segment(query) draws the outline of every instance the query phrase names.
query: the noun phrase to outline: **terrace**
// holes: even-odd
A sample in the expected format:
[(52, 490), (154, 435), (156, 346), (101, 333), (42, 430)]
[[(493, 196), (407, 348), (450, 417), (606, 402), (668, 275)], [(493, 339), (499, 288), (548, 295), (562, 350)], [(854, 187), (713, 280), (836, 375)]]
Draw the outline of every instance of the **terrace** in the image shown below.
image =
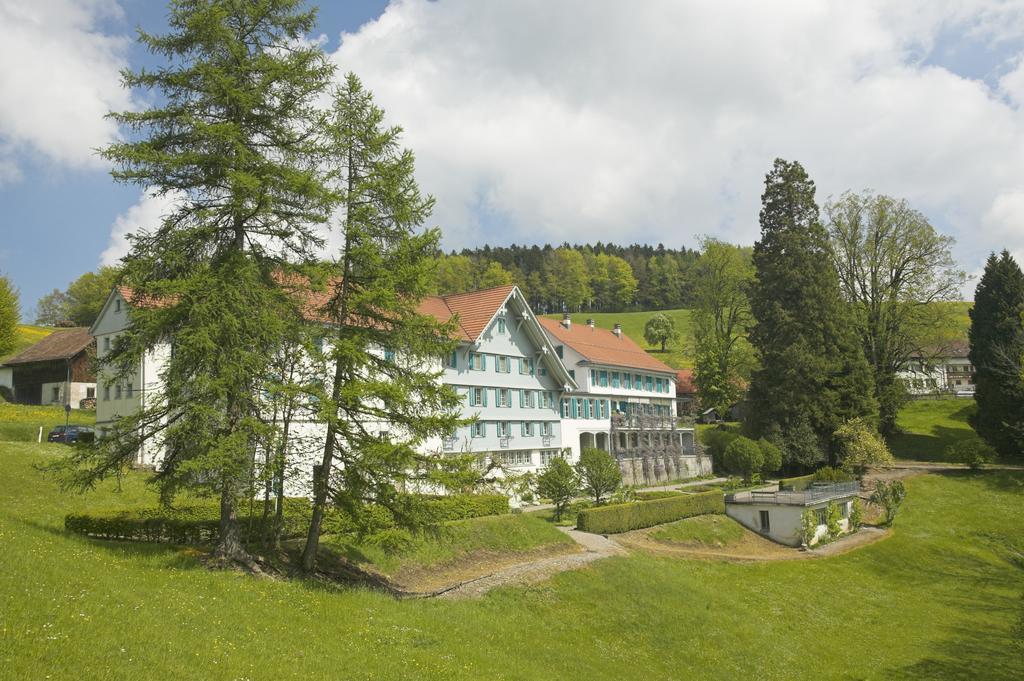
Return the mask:
[(860, 490), (859, 482), (855, 481), (831, 483), (814, 483), (805, 490), (756, 491), (758, 490), (743, 491), (727, 495), (725, 499), (727, 503), (748, 504), (768, 504), (802, 506), (808, 506), (820, 503), (849, 497), (858, 494)]

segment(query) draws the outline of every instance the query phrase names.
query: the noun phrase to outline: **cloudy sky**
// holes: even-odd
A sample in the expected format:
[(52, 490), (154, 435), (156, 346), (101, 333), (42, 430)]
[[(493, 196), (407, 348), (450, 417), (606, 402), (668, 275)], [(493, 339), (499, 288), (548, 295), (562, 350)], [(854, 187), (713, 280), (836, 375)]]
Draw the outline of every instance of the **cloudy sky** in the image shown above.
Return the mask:
[[(438, 199), (433, 221), (443, 228), (446, 248), (488, 244), (607, 241), (693, 246), (701, 233), (750, 244), (756, 237), (761, 182), (774, 157), (801, 160), (817, 184), (820, 203), (847, 190), (871, 189), (907, 199), (942, 231), (957, 237), (956, 255), (968, 272), (977, 273), (989, 251), (1008, 248), (1024, 262), (1024, 0), (860, 2), (715, 2), (587, 0), (368, 0), (324, 4), (317, 33), (341, 73), (352, 70), (364, 80), (417, 155), (419, 184)], [(118, 70), (158, 63), (132, 41), (136, 25), (160, 33), (165, 9), (156, 0), (0, 0), (0, 169), (0, 270), (19, 286), (26, 315), (42, 294), (124, 254), (124, 234), (156, 223), (165, 206), (136, 187), (115, 186), (94, 150), (119, 138), (105, 111), (145, 107), (149, 95), (120, 89)]]

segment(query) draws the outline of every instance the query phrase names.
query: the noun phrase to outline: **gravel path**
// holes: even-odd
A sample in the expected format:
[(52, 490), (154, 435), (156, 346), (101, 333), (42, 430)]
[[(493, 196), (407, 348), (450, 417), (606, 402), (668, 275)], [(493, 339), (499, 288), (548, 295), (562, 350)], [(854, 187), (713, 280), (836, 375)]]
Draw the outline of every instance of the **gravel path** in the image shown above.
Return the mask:
[(583, 548), (585, 552), (552, 557), (513, 565), (493, 573), (460, 584), (436, 594), (437, 598), (457, 599), (478, 597), (497, 587), (512, 585), (533, 584), (547, 579), (556, 573), (580, 568), (594, 561), (613, 556), (626, 554), (626, 550), (614, 541), (600, 535), (590, 534), (567, 528), (559, 528)]

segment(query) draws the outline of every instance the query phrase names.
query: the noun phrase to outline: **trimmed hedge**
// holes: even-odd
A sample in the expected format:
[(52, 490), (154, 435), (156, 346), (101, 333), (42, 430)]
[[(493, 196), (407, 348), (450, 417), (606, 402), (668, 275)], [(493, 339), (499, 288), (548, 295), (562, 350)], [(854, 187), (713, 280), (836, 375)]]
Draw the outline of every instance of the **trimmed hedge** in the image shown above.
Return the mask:
[[(106, 539), (183, 544), (199, 544), (215, 541), (219, 535), (219, 504), (198, 504), (176, 508), (153, 507), (104, 513), (70, 514), (65, 517), (65, 529), (78, 534)], [(500, 495), (465, 495), (425, 498), (426, 512), (433, 523), (509, 513), (508, 497)], [(285, 499), (282, 538), (300, 537), (307, 533), (311, 511), (310, 500), (303, 498)], [(266, 529), (263, 519), (262, 502), (255, 503), (251, 517), (248, 506), (238, 509), (239, 527), (243, 542), (258, 541)], [(328, 508), (322, 524), (322, 534), (347, 534), (356, 530), (351, 520), (335, 509)], [(380, 507), (370, 507), (374, 525), (386, 528), (394, 524), (390, 512)], [(272, 512), (267, 520), (272, 523), (274, 519)]]
[(683, 492), (666, 490), (660, 490), (656, 491), (644, 491), (636, 492), (635, 495), (636, 500), (641, 501), (645, 501), (680, 496)]
[(697, 494), (681, 495), (647, 501), (640, 501), (612, 506), (597, 507), (580, 511), (577, 517), (577, 528), (582, 531), (598, 534), (614, 534), (671, 522), (689, 517), (708, 514), (721, 514), (725, 512), (724, 496), (721, 491), (716, 490)]
[(789, 478), (784, 478), (779, 480), (779, 489), (792, 488), (795, 490), (802, 490), (809, 486), (811, 482), (813, 482), (815, 478), (814, 474), (807, 475)]

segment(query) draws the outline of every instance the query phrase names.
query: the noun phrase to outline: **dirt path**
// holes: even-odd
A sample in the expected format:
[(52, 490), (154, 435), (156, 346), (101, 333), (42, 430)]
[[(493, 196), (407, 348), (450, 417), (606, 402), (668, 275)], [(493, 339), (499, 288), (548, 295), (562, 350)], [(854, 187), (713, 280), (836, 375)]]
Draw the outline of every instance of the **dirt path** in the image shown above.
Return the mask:
[(455, 599), (479, 597), (491, 590), (500, 586), (531, 584), (545, 580), (557, 573), (582, 567), (597, 560), (617, 555), (625, 555), (626, 551), (616, 542), (600, 535), (590, 534), (567, 528), (559, 528), (580, 545), (585, 550), (579, 553), (557, 556), (512, 565), (490, 574), (467, 581), (435, 593), (438, 598)]

